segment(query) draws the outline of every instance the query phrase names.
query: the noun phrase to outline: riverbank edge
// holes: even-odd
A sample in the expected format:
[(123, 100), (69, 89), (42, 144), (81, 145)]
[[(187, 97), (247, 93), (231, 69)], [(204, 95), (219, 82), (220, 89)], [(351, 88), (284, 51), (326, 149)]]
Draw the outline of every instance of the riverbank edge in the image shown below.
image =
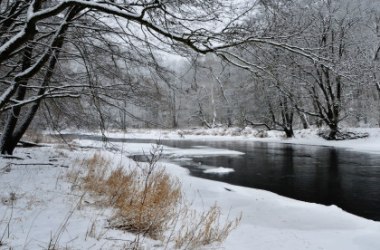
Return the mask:
[[(245, 141), (275, 143), (316, 146), (321, 146), (342, 148), (349, 150), (374, 154), (380, 154), (380, 128), (346, 128), (345, 131), (349, 131), (361, 133), (365, 132), (369, 134), (367, 138), (333, 141), (324, 139), (317, 135), (321, 129), (310, 129), (294, 130), (294, 138), (285, 138), (282, 131), (265, 131), (264, 137), (256, 137), (263, 135), (259, 130), (248, 128), (244, 129), (233, 127), (231, 128), (220, 128), (208, 129), (204, 128), (182, 129), (127, 129), (127, 131), (122, 131), (112, 130), (102, 133), (98, 131), (75, 130), (67, 129), (59, 132), (60, 135), (71, 134), (83, 135), (104, 136), (110, 138), (137, 139), (147, 139), (160, 141), (161, 140), (181, 140), (220, 141)], [(58, 134), (57, 132), (51, 131), (44, 131), (44, 134)]]

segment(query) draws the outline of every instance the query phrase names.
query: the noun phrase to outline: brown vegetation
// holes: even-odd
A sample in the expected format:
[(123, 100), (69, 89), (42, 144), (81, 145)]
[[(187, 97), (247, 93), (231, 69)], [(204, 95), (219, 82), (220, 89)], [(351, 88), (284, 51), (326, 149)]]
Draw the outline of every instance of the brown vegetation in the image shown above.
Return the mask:
[(96, 153), (88, 159), (82, 161), (82, 166), (86, 167), (85, 173), (78, 178), (79, 173), (75, 174), (71, 173), (68, 177), (82, 188), (99, 198), (97, 204), (103, 206), (112, 206), (115, 211), (109, 221), (110, 227), (135, 233), (139, 236), (147, 236), (151, 238), (160, 240), (170, 246), (180, 249), (193, 249), (205, 245), (222, 242), (228, 235), (240, 223), (240, 218), (230, 221), (221, 221), (221, 212), (219, 207), (215, 205), (205, 212), (200, 213), (190, 208), (182, 198), (181, 186), (178, 180), (167, 174), (162, 167), (158, 166), (159, 152), (151, 153), (150, 161), (146, 165), (138, 164), (134, 167), (127, 168), (122, 166), (112, 168), (109, 160), (100, 153)]

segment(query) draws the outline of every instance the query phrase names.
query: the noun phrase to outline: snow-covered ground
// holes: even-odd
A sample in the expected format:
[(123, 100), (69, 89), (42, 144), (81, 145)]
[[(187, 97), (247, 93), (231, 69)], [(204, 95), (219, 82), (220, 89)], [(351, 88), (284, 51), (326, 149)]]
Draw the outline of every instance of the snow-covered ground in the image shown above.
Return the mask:
[[(73, 152), (62, 146), (53, 146), (30, 149), (16, 149), (16, 155), (24, 160), (0, 158), (0, 241), (4, 248), (21, 249), (47, 249), (49, 244), (57, 247), (71, 249), (123, 249), (136, 237), (131, 234), (107, 228), (107, 218), (112, 211), (94, 206), (90, 196), (83, 196), (76, 186), (69, 183), (66, 177), (70, 170), (79, 166), (78, 160), (89, 156), (98, 150), (102, 150), (116, 163), (123, 162), (124, 165), (133, 165), (133, 161), (125, 156), (129, 154), (140, 154), (149, 152), (152, 146), (148, 143), (113, 143), (109, 146), (112, 150), (101, 149), (103, 143), (76, 139), (77, 146)], [(180, 179), (186, 197), (198, 211), (203, 211), (217, 202), (226, 216), (233, 218), (243, 213), (242, 220), (238, 228), (234, 230), (224, 243), (215, 249), (258, 249), (262, 250), (281, 249), (315, 249), (376, 250), (380, 249), (380, 223), (349, 214), (335, 206), (326, 206), (303, 202), (283, 197), (266, 191), (236, 186), (224, 183), (191, 177), (187, 170), (173, 164), (164, 163), (167, 171)], [(231, 136), (197, 135), (187, 135), (180, 131), (131, 131), (132, 133), (113, 133), (107, 134), (113, 137), (194, 140), (252, 140), (346, 147), (350, 149), (380, 153), (380, 129), (368, 129), (371, 137), (352, 141), (328, 142), (313, 135), (313, 131), (297, 131), (295, 139), (285, 140), (277, 133), (269, 133), (269, 138), (252, 138), (248, 135)], [(178, 149), (166, 147), (164, 151), (169, 154), (181, 157), (205, 154), (239, 154), (240, 152), (210, 148)], [(145, 239), (145, 249), (161, 249), (165, 247), (154, 241)], [(213, 169), (218, 173), (229, 169)]]
[[(294, 130), (295, 136), (296, 137), (288, 139), (284, 137), (284, 132), (280, 131), (268, 131), (265, 133), (265, 137), (258, 137), (258, 131), (249, 127), (244, 129), (236, 128), (222, 128), (207, 129), (201, 128), (179, 130), (149, 129), (128, 129), (127, 132), (114, 131), (105, 133), (106, 136), (112, 138), (139, 139), (154, 139), (158, 141), (167, 139), (174, 140), (211, 140), (215, 141), (220, 140), (224, 141), (233, 140), (241, 140), (285, 143), (307, 145), (312, 145), (329, 146), (345, 148), (351, 150), (371, 153), (380, 154), (380, 128), (347, 128), (346, 130), (351, 132), (368, 133), (370, 137), (361, 139), (336, 141), (327, 141), (316, 134), (320, 131), (317, 129)], [(67, 130), (62, 132), (62, 134), (69, 133), (88, 135), (100, 135), (100, 132), (77, 131)]]

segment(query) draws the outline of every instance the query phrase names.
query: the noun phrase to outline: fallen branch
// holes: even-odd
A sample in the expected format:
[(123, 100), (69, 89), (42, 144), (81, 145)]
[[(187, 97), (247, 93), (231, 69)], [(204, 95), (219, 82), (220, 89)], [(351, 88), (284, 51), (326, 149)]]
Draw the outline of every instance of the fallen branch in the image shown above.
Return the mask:
[(47, 163), (12, 163), (12, 165), (20, 166), (21, 165), (29, 166), (30, 165), (34, 166), (35, 165), (48, 165), (53, 166), (57, 164)]
[(265, 123), (255, 123), (247, 119), (244, 120), (247, 125), (256, 126), (264, 126), (268, 129), (266, 130), (271, 130), (270, 126)]
[(43, 145), (36, 143), (25, 141), (19, 141), (19, 144), (21, 144), (21, 147), (42, 147), (45, 145)]
[(69, 168), (69, 166), (65, 165), (59, 165), (51, 163), (12, 163), (12, 165), (19, 166), (52, 166), (56, 167)]
[(0, 158), (8, 159), (23, 160), (25, 159), (22, 158), (17, 156), (9, 155), (0, 154)]

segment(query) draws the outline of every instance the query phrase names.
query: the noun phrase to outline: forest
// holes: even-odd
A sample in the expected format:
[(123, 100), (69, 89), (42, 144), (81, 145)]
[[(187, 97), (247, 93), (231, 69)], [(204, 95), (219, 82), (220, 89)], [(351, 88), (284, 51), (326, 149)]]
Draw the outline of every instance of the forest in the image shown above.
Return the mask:
[(214, 127), (223, 126), (251, 126), (283, 131), (287, 137), (292, 137), (295, 129), (313, 126), (326, 128), (325, 139), (341, 139), (340, 128), (345, 127), (378, 127), (380, 123), (380, 57), (380, 4), (375, 1), (343, 0), (268, 0), (246, 1), (191, 1), (187, 0), (85, 1), (78, 0), (52, 1), (29, 0), (25, 1), (6, 0), (0, 3), (0, 20), (1, 38), (0, 42), (1, 82), (0, 109), (2, 133), (0, 143), (1, 154), (11, 154), (27, 129), (98, 128), (105, 130), (109, 128), (125, 129), (131, 127), (186, 128), (196, 126)]

